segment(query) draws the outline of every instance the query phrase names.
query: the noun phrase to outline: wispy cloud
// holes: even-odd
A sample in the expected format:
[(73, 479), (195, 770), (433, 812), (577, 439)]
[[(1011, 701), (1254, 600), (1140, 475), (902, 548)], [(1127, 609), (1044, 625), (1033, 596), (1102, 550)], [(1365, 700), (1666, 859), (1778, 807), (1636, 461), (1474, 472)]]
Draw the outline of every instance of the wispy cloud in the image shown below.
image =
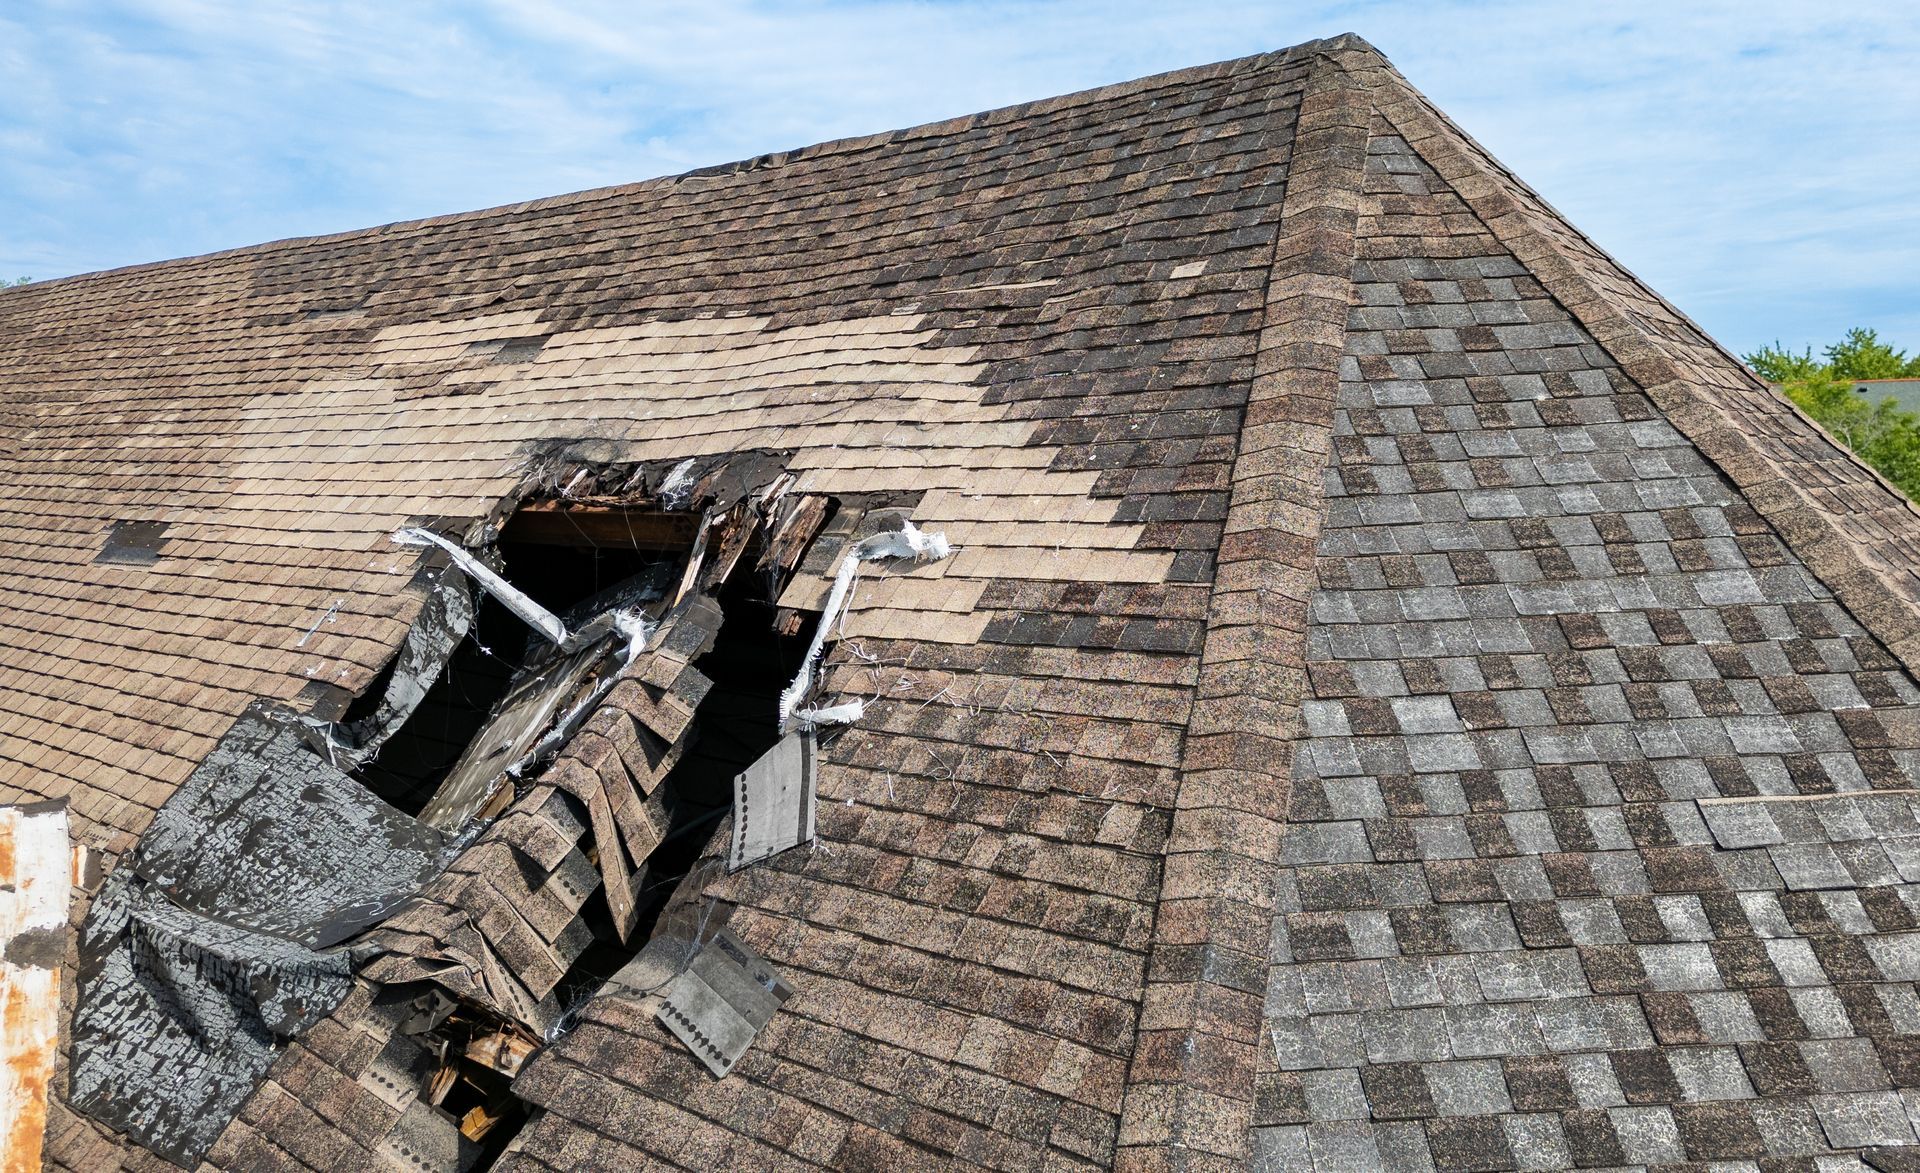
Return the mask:
[(294, 235), (330, 231), (627, 181), (840, 136), (882, 130), (1352, 30), (1370, 38), (1423, 90), (1602, 244), (1733, 346), (1820, 341), (1859, 321), (1920, 347), (1920, 172), (1908, 160), (1920, 95), (1920, 22), (1892, 17), (1882, 1), (1642, 0), (1579, 6), (1516, 0), (1364, 0), (1291, 4), (1138, 0), (659, 0), (276, 0), (15, 0), (0, 17), (0, 272), (51, 276)]

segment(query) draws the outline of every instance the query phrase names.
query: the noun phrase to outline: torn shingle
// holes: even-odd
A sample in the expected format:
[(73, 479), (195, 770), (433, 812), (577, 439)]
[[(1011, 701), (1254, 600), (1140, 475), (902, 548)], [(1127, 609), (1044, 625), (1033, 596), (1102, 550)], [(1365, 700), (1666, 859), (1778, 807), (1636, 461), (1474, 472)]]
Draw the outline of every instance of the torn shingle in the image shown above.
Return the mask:
[(657, 1016), (717, 1077), (727, 1075), (782, 1003), (792, 996), (793, 989), (731, 932), (723, 929), (707, 941), (665, 989)]
[(815, 834), (815, 740), (811, 731), (786, 733), (776, 745), (735, 779), (730, 870), (737, 870), (796, 846), (811, 842)]

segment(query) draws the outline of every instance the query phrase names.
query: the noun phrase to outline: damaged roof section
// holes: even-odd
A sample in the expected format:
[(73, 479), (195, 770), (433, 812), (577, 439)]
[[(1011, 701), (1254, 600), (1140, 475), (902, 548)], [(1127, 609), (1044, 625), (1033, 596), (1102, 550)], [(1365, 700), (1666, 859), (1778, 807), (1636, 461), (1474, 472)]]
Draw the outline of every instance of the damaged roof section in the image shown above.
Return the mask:
[(385, 954), (368, 967), (368, 978), (388, 984), (429, 980), (541, 1032), (553, 1028), (564, 1008), (555, 991), (594, 938), (581, 920), (582, 905), (599, 888), (621, 940), (632, 932), (640, 911), (644, 864), (668, 831), (669, 813), (659, 786), (682, 755), (682, 737), (709, 683), (689, 662), (709, 646), (720, 615), (712, 607), (693, 607), (661, 623), (658, 644), (616, 676), (563, 751), (515, 799), (448, 871), (369, 938)]
[(476, 617), (473, 599), (464, 577), (450, 566), (428, 574), (425, 601), (385, 676), (385, 684), (373, 713), (332, 734), (330, 752), (357, 764), (371, 759), (420, 707), (435, 680), (446, 668), (461, 640), (471, 632)]
[[(755, 860), (812, 839), (812, 733), (790, 733), (723, 794), (701, 781), (712, 762), (671, 783), (702, 734), (695, 717), (714, 685), (693, 663), (712, 651), (726, 616), (715, 595), (744, 564), (759, 572), (764, 619), (832, 508), (820, 498), (785, 499), (792, 482), (773, 459), (637, 470), (577, 469), (558, 484), (583, 496), (532, 501), (548, 542), (559, 519), (597, 548), (582, 521), (619, 545), (606, 523), (691, 537), (677, 552), (635, 540), (620, 565), (637, 571), (607, 587), (594, 580), (526, 593), (509, 578), (499, 550), (473, 551), (424, 527), (401, 530), (396, 542), (429, 549), (420, 576), (426, 595), (413, 628), (355, 715), (330, 723), (260, 703), (239, 720), (171, 800), (94, 905), (85, 926), (70, 1103), (179, 1165), (203, 1159), (276, 1061), (355, 990), (413, 991), (431, 1011), (396, 1022), (382, 1037), (388, 1075), (365, 1085), (396, 1115), (381, 1131), (380, 1151), (420, 1168), (466, 1168), (480, 1158), (482, 1140), (516, 1112), (504, 1088), (530, 1051), (601, 985), (610, 949), (629, 957), (681, 875), (656, 850), (731, 809), (751, 834)], [(505, 688), (451, 766), (430, 771), (417, 817), (391, 806), (357, 777), (396, 749), (435, 689), (451, 683), (459, 650), (480, 638), (482, 606), (497, 606), (525, 626), (491, 631), (525, 638)], [(661, 1018), (717, 1074), (725, 1074), (790, 991), (743, 942), (694, 940), (667, 975), (674, 987)], [(789, 665), (772, 661), (756, 684), (762, 724), (777, 731), (777, 694)], [(691, 511), (692, 524), (661, 524), (639, 506), (667, 502)], [(594, 493), (602, 479), (638, 494), (638, 501)], [(730, 747), (724, 734), (699, 752)]]

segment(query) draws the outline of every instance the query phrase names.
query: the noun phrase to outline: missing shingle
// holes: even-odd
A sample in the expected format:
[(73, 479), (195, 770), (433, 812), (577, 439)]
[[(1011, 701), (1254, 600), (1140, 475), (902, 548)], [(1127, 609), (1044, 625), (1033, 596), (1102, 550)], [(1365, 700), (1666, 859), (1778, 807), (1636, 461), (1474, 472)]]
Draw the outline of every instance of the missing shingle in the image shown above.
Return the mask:
[(469, 344), (468, 353), (475, 356), (485, 355), (490, 363), (501, 365), (510, 365), (530, 362), (538, 355), (551, 335), (537, 335), (480, 341)]
[(123, 521), (114, 522), (108, 533), (106, 543), (94, 560), (97, 563), (108, 563), (132, 565), (150, 565), (158, 561), (169, 523), (150, 521)]

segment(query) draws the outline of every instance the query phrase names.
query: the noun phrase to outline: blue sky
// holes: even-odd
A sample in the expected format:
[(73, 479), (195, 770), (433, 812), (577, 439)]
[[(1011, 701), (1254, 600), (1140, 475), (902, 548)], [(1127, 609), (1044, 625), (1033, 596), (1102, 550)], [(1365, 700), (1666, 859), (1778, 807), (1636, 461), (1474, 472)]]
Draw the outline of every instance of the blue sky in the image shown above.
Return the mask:
[(660, 175), (841, 136), (879, 131), (1354, 30), (1374, 42), (1419, 87), (1597, 241), (1732, 348), (1826, 342), (1857, 323), (1920, 351), (1920, 10), (1906, 0), (1617, 0), (1607, 3), (1398, 0), (1322, 3), (1131, 0), (700, 0), (7, 0), (0, 24), (0, 275), (60, 275), (489, 205)]

